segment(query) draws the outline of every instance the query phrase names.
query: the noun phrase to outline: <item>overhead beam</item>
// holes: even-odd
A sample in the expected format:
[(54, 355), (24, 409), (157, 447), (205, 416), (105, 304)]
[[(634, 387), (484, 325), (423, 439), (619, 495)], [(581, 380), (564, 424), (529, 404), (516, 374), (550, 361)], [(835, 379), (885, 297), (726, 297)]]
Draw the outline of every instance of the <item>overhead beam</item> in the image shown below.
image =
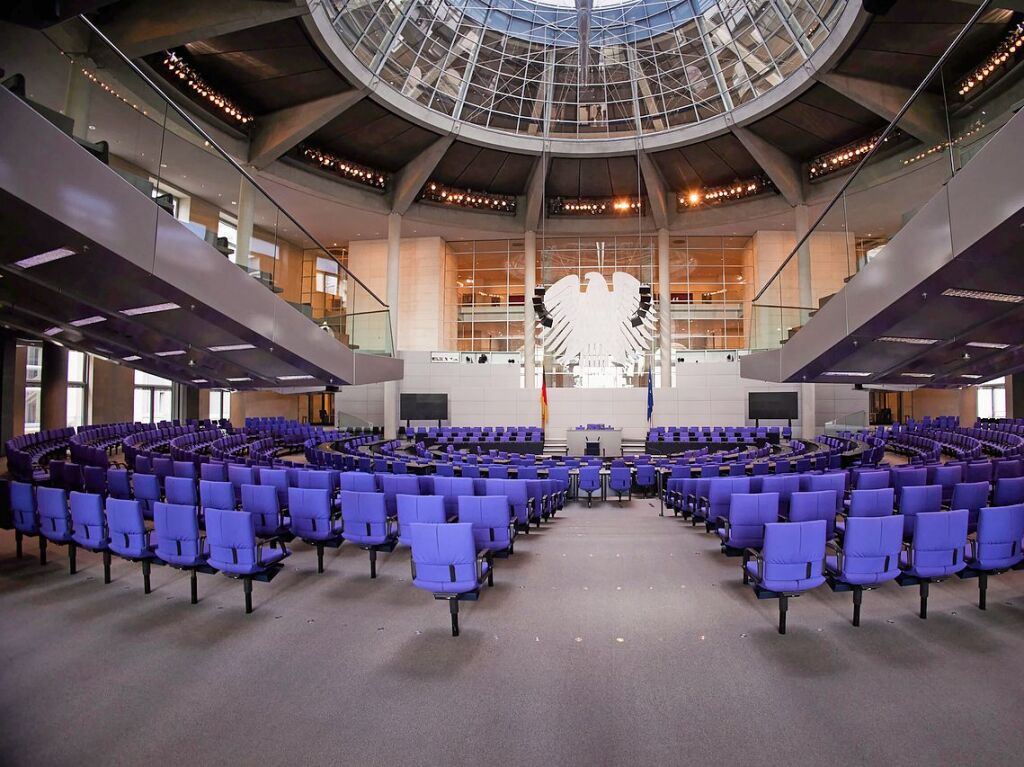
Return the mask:
[[(913, 94), (912, 90), (897, 85), (834, 73), (822, 73), (817, 77), (820, 81), (837, 92), (891, 122)], [(941, 100), (936, 96), (923, 92), (911, 106), (899, 123), (899, 127), (916, 138), (928, 145), (942, 144), (948, 140), (947, 124), (943, 114)]]
[(535, 159), (527, 184), (525, 199), (525, 206), (524, 227), (526, 231), (535, 231), (539, 229), (544, 212), (544, 196), (547, 168), (547, 156), (543, 154)]
[(295, 146), (365, 97), (365, 92), (357, 88), (348, 91), (307, 102), (269, 114), (256, 120), (249, 151), (249, 163), (261, 169), (282, 156)]
[[(1024, 12), (1024, 0), (995, 0), (992, 5), (993, 10), (999, 8), (1011, 10), (1017, 12)], [(982, 0), (953, 0), (956, 2), (976, 7), (981, 5)]]
[(400, 170), (395, 179), (392, 200), (392, 212), (404, 215), (408, 210), (455, 139), (451, 134), (438, 139)]
[(647, 152), (639, 151), (639, 162), (647, 194), (649, 206), (656, 228), (661, 229), (667, 228), (669, 224), (669, 213), (667, 201), (666, 187), (663, 178)]
[(782, 150), (746, 128), (733, 125), (731, 130), (778, 189), (788, 204), (792, 206), (805, 204), (805, 197), (800, 163)]
[(130, 58), (137, 58), (199, 40), (203, 40), (301, 15), (309, 11), (306, 3), (293, 0), (219, 0), (213, 3), (208, 0), (178, 0), (174, 3), (163, 0), (140, 0), (132, 3), (124, 4), (102, 29)]

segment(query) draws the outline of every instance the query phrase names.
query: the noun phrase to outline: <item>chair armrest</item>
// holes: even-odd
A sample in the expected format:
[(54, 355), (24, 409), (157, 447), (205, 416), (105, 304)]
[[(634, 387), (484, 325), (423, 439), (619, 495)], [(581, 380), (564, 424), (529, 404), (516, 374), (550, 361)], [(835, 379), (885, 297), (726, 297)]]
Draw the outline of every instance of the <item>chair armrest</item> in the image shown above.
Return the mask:
[(907, 556), (907, 566), (912, 567), (914, 563), (913, 560), (913, 549), (910, 542), (902, 542), (902, 550), (906, 552)]
[(746, 566), (752, 558), (757, 562), (757, 570), (756, 577), (758, 581), (763, 580), (763, 569), (764, 565), (762, 553), (752, 548), (745, 548), (743, 552), (743, 568), (746, 572)]
[(787, 513), (779, 512), (778, 517), (779, 521), (784, 522), (788, 522), (789, 520), (789, 514)]
[[(831, 550), (837, 556), (837, 561), (835, 573), (839, 574), (843, 572), (845, 554), (841, 546), (836, 541), (830, 541), (826, 543), (826, 553)], [(827, 572), (829, 569), (826, 562), (825, 569)]]
[(397, 517), (386, 517), (386, 536), (398, 536), (399, 528)]
[(730, 519), (723, 516), (718, 516), (714, 521), (717, 526), (721, 526), (726, 534), (727, 538), (730, 533), (731, 527)]
[[(970, 559), (975, 560), (977, 559), (977, 554), (978, 542), (976, 537), (969, 537), (967, 541), (970, 549)], [(976, 536), (975, 532), (972, 536)]]
[(489, 569), (493, 568), (493, 557), (491, 549), (485, 548), (477, 552), (476, 559), (476, 579), (478, 583), (482, 582), (484, 577), (482, 564), (486, 561)]

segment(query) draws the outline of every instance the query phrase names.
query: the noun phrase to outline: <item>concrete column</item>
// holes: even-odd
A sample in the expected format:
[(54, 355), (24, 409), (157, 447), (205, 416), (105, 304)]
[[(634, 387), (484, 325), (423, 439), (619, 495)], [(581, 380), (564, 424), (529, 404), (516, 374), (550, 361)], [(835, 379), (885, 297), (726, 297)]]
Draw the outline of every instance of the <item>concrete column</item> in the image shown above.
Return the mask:
[[(18, 357), (15, 336), (7, 332), (0, 332), (0, 454), (3, 454), (3, 445), (14, 436), (14, 429), (16, 402), (17, 361)], [(22, 398), (21, 403), (21, 412), (24, 413), (24, 403)], [(22, 397), (25, 390), (22, 384)]]
[(236, 240), (236, 250), (234, 256), (235, 263), (247, 269), (251, 252), (251, 241), (253, 233), (255, 200), (258, 193), (254, 186), (249, 181), (243, 177), (240, 182), (238, 197), (238, 222)]
[(47, 342), (42, 348), (41, 413), (41, 430), (64, 428), (67, 424), (67, 395), (68, 353), (66, 348)]
[(88, 135), (89, 117), (92, 85), (82, 71), (82, 64), (78, 57), (72, 57), (70, 65), (63, 113), (74, 121), (73, 134), (76, 138), (86, 140)]
[(536, 231), (527, 231), (525, 235), (524, 288), (524, 348), (523, 346), (525, 389), (535, 389), (535, 315), (533, 301), (536, 285)]
[(672, 352), (672, 329), (670, 291), (670, 260), (669, 233), (667, 229), (658, 229), (658, 283), (659, 305), (659, 324), (660, 336), (659, 340), (661, 379), (661, 388), (671, 388), (672, 370), (674, 362)]
[[(814, 308), (816, 304), (813, 294), (812, 283), (811, 260), (810, 244), (809, 239), (798, 251), (798, 275), (800, 304), (801, 308)], [(808, 232), (810, 228), (809, 208), (805, 205), (797, 205), (794, 209), (795, 219), (796, 241), (799, 242)]]
[(172, 418), (183, 421), (199, 419), (200, 415), (199, 404), (199, 388), (193, 385), (174, 382), (172, 386)]
[(813, 439), (816, 435), (816, 395), (815, 384), (811, 383), (805, 383), (800, 385), (800, 410), (801, 436), (806, 439)]
[[(396, 356), (399, 348), (400, 328), (399, 304), (400, 300), (400, 265), (402, 216), (398, 213), (391, 213), (388, 217), (388, 241), (386, 290), (385, 299), (388, 304), (393, 346)], [(393, 439), (397, 434), (399, 411), (399, 386), (397, 381), (389, 381), (385, 383), (384, 406), (384, 429), (386, 438)]]

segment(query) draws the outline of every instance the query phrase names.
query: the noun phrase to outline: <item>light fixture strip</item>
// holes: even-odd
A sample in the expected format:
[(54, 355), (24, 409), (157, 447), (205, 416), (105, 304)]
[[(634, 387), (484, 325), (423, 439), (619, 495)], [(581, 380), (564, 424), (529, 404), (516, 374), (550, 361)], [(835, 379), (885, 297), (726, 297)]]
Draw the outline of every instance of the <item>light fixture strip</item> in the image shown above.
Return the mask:
[(66, 247), (62, 247), (42, 253), (14, 262), (14, 265), (22, 269), (26, 269), (35, 267), (71, 256), (76, 255), (76, 251)]
[(987, 291), (950, 288), (942, 292), (942, 296), (969, 299), (1008, 303), (1020, 303), (1024, 302), (1024, 296)]
[(180, 308), (180, 306), (171, 302), (157, 304), (139, 307), (124, 309), (119, 313), (129, 316), (136, 316), (174, 310)]

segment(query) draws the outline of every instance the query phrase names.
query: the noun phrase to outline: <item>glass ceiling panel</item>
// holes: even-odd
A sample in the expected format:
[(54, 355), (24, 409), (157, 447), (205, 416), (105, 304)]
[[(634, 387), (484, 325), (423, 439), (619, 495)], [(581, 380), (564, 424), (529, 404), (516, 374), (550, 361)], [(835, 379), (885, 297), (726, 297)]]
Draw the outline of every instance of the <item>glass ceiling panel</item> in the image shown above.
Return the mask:
[(380, 80), (419, 104), (460, 121), (504, 132), (563, 138), (602, 138), (654, 133), (711, 119), (775, 88), (825, 41), (848, 0), (335, 0), (334, 27), (345, 44)]

